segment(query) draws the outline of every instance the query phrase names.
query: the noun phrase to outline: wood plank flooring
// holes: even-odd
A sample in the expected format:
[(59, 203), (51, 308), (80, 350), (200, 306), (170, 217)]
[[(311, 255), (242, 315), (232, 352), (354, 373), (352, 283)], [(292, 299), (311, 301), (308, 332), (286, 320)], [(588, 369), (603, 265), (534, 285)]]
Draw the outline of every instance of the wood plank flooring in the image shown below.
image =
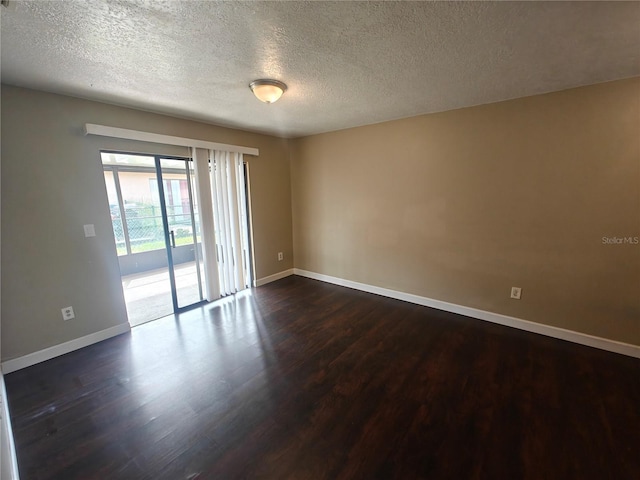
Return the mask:
[(124, 335), (5, 376), (22, 480), (51, 479), (491, 479), (640, 479), (640, 360), (606, 352), (299, 277), (290, 277), (188, 313), (143, 325)]

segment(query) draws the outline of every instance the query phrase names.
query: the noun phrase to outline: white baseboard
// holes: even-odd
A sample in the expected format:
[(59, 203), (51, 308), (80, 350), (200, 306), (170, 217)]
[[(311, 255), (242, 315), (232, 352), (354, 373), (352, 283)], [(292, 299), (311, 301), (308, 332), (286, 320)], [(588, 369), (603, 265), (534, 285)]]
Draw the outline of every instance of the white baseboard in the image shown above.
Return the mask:
[(99, 342), (107, 339), (130, 331), (130, 327), (128, 323), (122, 324), (82, 337), (57, 345), (42, 350), (20, 357), (2, 362), (1, 368), (3, 373), (7, 374), (36, 364)]
[(633, 357), (640, 358), (640, 346), (629, 344), (557, 327), (542, 324), (522, 319), (446, 302), (411, 294), (334, 277), (295, 268), (293, 274), (367, 292), (408, 302), (499, 324), (547, 336), (609, 351)]
[(290, 269), (265, 277), (256, 280), (256, 286), (258, 287), (267, 284), (294, 274), (294, 269)]

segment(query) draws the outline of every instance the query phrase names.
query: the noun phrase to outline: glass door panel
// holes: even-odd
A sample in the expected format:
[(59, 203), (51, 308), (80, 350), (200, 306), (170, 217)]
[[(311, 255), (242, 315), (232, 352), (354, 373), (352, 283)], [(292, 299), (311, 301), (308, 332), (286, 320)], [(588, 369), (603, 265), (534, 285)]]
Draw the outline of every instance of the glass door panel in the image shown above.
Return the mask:
[(159, 158), (160, 175), (166, 216), (166, 236), (170, 258), (170, 274), (173, 280), (175, 293), (175, 304), (176, 310), (184, 308), (202, 301), (202, 258), (198, 227), (199, 223), (196, 213), (193, 191), (193, 177), (192, 162), (188, 160)]

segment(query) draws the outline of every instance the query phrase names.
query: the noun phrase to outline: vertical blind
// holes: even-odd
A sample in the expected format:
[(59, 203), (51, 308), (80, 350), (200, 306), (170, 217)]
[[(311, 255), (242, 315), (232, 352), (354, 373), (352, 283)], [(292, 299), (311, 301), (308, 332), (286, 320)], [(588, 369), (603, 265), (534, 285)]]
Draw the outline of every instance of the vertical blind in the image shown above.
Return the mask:
[(212, 198), (214, 209), (214, 220), (220, 293), (222, 296), (231, 294), (249, 287), (249, 247), (246, 214), (245, 178), (243, 160), (243, 155), (239, 153), (216, 150), (211, 150), (210, 171), (212, 190)]
[(203, 256), (205, 276), (205, 297), (210, 301), (223, 296), (232, 294), (250, 286), (249, 243), (246, 196), (245, 186), (246, 182), (242, 153), (194, 148), (193, 154), (201, 223)]

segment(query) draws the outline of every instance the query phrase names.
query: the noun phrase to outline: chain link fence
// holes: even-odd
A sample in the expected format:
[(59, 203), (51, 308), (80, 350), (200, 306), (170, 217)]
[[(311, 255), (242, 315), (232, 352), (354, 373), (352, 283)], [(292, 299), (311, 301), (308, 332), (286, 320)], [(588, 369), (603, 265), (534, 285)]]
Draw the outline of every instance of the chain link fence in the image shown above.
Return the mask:
[[(124, 209), (131, 253), (140, 253), (165, 248), (164, 237), (164, 230), (160, 206), (154, 205), (126, 204)], [(167, 216), (170, 230), (174, 231), (176, 245), (183, 245), (193, 242), (193, 233), (191, 219), (188, 206), (179, 205), (167, 206)], [(118, 255), (127, 255), (127, 250), (125, 236), (125, 230), (121, 216), (121, 209), (117, 206), (111, 206), (111, 214)]]

